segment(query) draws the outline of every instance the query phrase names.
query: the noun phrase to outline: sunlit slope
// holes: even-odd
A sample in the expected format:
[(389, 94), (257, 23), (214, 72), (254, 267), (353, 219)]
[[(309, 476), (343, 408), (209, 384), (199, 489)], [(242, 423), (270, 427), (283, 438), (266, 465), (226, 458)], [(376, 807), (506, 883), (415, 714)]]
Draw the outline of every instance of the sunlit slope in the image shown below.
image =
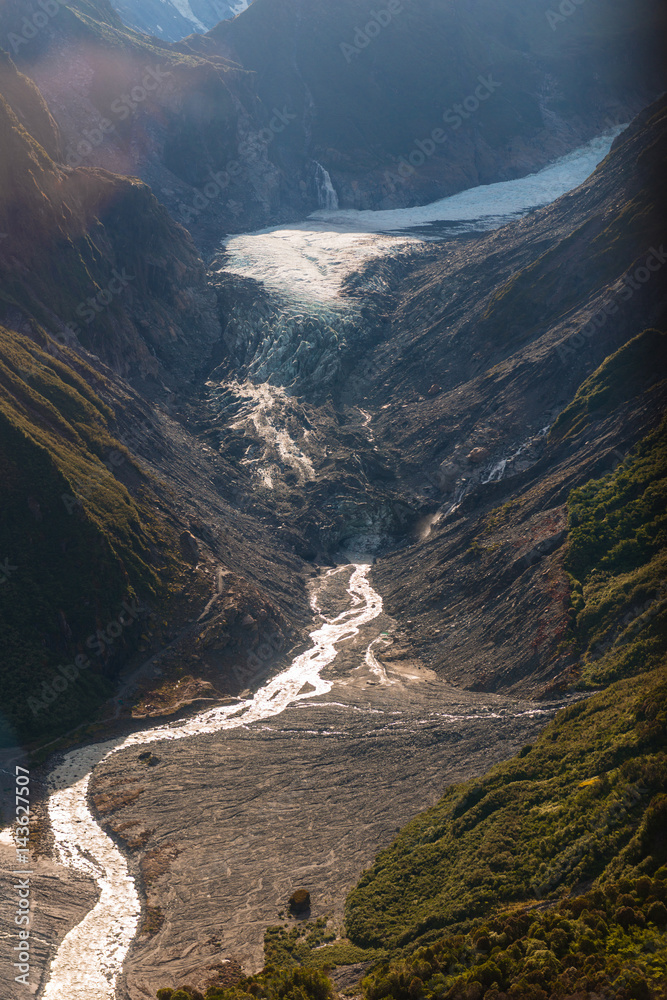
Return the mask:
[(83, 167), (73, 170), (53, 160), (29, 129), (44, 136), (57, 153), (59, 135), (31, 83), (9, 63), (2, 72), (12, 104), (0, 96), (0, 133), (3, 149), (0, 177), (0, 262), (3, 280), (0, 290), (0, 318), (17, 310), (48, 328), (64, 344), (81, 343), (125, 374), (132, 372), (155, 375), (163, 368), (176, 367), (182, 371), (191, 347), (213, 341), (218, 329), (211, 296), (205, 286), (203, 265), (186, 233), (172, 221), (145, 185), (138, 181)]

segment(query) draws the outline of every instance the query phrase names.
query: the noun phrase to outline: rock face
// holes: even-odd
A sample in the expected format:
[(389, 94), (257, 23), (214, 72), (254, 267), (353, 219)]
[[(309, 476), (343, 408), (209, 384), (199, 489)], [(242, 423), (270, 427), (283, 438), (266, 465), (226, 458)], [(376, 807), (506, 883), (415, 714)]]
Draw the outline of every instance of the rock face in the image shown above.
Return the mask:
[(188, 235), (176, 225), (144, 184), (84, 166), (73, 169), (50, 157), (37, 138), (42, 139), (57, 157), (61, 146), (59, 133), (30, 81), (4, 57), (2, 74), (9, 97), (0, 103), (0, 131), (5, 152), (0, 170), (0, 262), (6, 284), (12, 282), (14, 292), (0, 300), (0, 318), (42, 323), (58, 338), (59, 344), (76, 349), (80, 344), (123, 375), (157, 381), (170, 379), (169, 369), (178, 369), (180, 379), (191, 375), (203, 352), (211, 351), (220, 334), (214, 297), (206, 284), (204, 267)]

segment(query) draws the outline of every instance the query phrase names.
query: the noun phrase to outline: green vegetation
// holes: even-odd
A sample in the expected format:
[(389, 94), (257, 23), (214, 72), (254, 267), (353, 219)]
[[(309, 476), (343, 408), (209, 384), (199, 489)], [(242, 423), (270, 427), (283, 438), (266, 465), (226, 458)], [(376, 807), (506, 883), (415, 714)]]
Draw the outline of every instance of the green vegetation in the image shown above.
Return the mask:
[(582, 685), (597, 686), (653, 668), (664, 662), (667, 637), (667, 420), (639, 444), (617, 470), (572, 492), (568, 504), (570, 542), (565, 565), (572, 582), (573, 635), (582, 657)]
[[(0, 525), (0, 563), (8, 566), (0, 590), (0, 643), (3, 653), (0, 692), (3, 716), (1, 738), (6, 743), (49, 737), (90, 718), (97, 706), (110, 694), (113, 673), (120, 660), (139, 645), (141, 626), (134, 621), (96, 645), (95, 633), (118, 621), (123, 601), (137, 598), (145, 604), (164, 600), (177, 569), (177, 539), (156, 519), (154, 486), (111, 432), (115, 415), (89, 385), (94, 373), (78, 360), (76, 369), (48, 354), (26, 336), (0, 329), (0, 469), (3, 485)], [(35, 712), (30, 699), (43, 700), (43, 685), (53, 685), (67, 688), (42, 711)], [(71, 665), (77, 655), (88, 657), (90, 666), (72, 681), (56, 668)]]
[[(515, 1000), (597, 995), (625, 1000), (658, 1000), (667, 991), (667, 837), (667, 691), (665, 595), (667, 524), (667, 420), (634, 448), (615, 471), (572, 491), (568, 501), (569, 543), (564, 561), (572, 582), (573, 639), (582, 652), (582, 684), (607, 688), (561, 712), (532, 745), (479, 780), (450, 788), (438, 804), (409, 823), (347, 898), (346, 929), (352, 942), (362, 947), (386, 947), (391, 955), (363, 981), (367, 1000), (482, 1000)], [(571, 435), (646, 390), (646, 370), (662, 376), (666, 337), (648, 330), (610, 357), (582, 386), (551, 432), (556, 441)], [(506, 512), (502, 507), (488, 520), (491, 527), (501, 523)]]
[(304, 923), (300, 922), (291, 928), (280, 926), (267, 928), (264, 941), (265, 962), (267, 969), (290, 969), (297, 965), (324, 970), (332, 967), (371, 960), (380, 960), (386, 956), (386, 952), (381, 949), (370, 950), (353, 945), (348, 939), (338, 939), (335, 931), (328, 927), (328, 921), (324, 917), (312, 922)]
[(211, 988), (204, 994), (187, 986), (183, 986), (175, 990), (164, 988), (157, 991), (158, 1000), (333, 1000), (334, 992), (330, 980), (319, 970), (297, 968), (287, 971), (266, 972), (242, 980), (235, 986), (227, 989)]
[(667, 983), (667, 956), (664, 933), (667, 922), (667, 869), (661, 868), (654, 879), (647, 877), (606, 885), (584, 895), (564, 901), (545, 912), (536, 909), (509, 911), (475, 928), (471, 933), (451, 936), (428, 947), (420, 948), (398, 963), (382, 965), (362, 982), (368, 1000), (392, 997), (398, 1000), (515, 1000), (544, 1000), (548, 997), (587, 996), (594, 994), (626, 1000), (643, 1000), (663, 996)]
[(573, 438), (593, 421), (606, 417), (622, 404), (642, 393), (651, 382), (658, 383), (665, 379), (667, 368), (667, 334), (650, 328), (636, 336), (611, 355), (582, 383), (571, 402), (561, 413), (550, 430), (549, 442), (558, 442)]
[(444, 927), (459, 931), (471, 921), (520, 902), (557, 899), (589, 881), (638, 866), (642, 873), (663, 863), (664, 843), (655, 857), (646, 851), (661, 823), (667, 822), (667, 757), (664, 752), (667, 717), (667, 672), (663, 669), (615, 684), (608, 690), (559, 713), (535, 743), (518, 757), (497, 766), (481, 779), (450, 788), (437, 805), (409, 822), (389, 848), (382, 852), (347, 899), (346, 926), (350, 939), (358, 945), (399, 947), (436, 940)]
[(327, 929), (327, 918), (320, 918), (316, 921), (307, 923), (299, 922), (293, 928), (279, 927), (268, 928), (265, 934), (265, 962), (267, 967), (278, 968), (282, 967), (287, 968), (304, 963), (310, 956), (313, 948), (332, 941), (336, 938), (335, 932)]

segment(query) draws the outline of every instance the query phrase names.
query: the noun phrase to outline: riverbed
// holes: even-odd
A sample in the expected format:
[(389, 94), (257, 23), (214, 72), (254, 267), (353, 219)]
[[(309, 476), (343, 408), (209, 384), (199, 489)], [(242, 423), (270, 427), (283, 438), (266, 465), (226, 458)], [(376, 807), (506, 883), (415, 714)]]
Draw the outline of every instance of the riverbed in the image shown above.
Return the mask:
[[(412, 815), (435, 802), (450, 782), (481, 773), (528, 742), (557, 707), (452, 689), (410, 656), (398, 623), (388, 618), (369, 579), (373, 552), (341, 552), (339, 566), (322, 572), (313, 585), (312, 646), (252, 696), (178, 722), (68, 752), (49, 773), (49, 815), (55, 843), (55, 861), (98, 885), (99, 901), (59, 942), (42, 974), (43, 997), (52, 1000), (107, 1000), (151, 996), (158, 986), (197, 976), (233, 957), (249, 972), (261, 968), (263, 929), (280, 921), (286, 898), (294, 888), (308, 887), (313, 899), (312, 917), (326, 916), (340, 925), (345, 894), (376, 854)], [(351, 328), (349, 310), (358, 307), (344, 296), (345, 281), (373, 255), (403, 252), (425, 236), (415, 229), (437, 223), (450, 227), (429, 236), (494, 228), (552, 200), (582, 181), (609, 150), (611, 133), (531, 177), (468, 192), (423, 208), (380, 213), (323, 212), (297, 226), (228, 239), (224, 267), (230, 273), (262, 281), (281, 303), (325, 317), (335, 341), (337, 315)], [(111, 827), (139, 830), (141, 847), (131, 856), (100, 828), (90, 808), (91, 783), (99, 793), (110, 787), (128, 800), (112, 813)], [(157, 931), (138, 936), (144, 901), (137, 884), (142, 862), (150, 851), (162, 861), (148, 887), (150, 903), (164, 918)], [(279, 386), (282, 361), (266, 368)], [(140, 757), (148, 746), (156, 761), (150, 769)], [(289, 355), (288, 341), (277, 343), (275, 357)], [(272, 396), (261, 392), (254, 408), (270, 405)], [(289, 452), (291, 443), (275, 435), (275, 447)], [(298, 450), (299, 467), (308, 471), (308, 455)]]

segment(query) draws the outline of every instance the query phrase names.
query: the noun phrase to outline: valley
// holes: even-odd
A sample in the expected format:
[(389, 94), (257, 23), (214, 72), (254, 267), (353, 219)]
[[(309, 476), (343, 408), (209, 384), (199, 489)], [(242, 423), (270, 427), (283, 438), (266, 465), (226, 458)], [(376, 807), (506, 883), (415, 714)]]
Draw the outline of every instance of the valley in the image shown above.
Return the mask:
[[(664, 174), (667, 108), (650, 32), (623, 7), (604, 34), (591, 7), (568, 27), (585, 57), (574, 64), (567, 43), (546, 37), (531, 5), (482, 0), (474, 11), (410, 2), (341, 73), (339, 46), (364, 12), (349, 0), (335, 10), (292, 0), (232, 4), (72, 1), (44, 26), (39, 42), (0, 57), (0, 467), (4, 476), (0, 525), (1, 864), (3, 944), (12, 943), (16, 844), (12, 824), (15, 765), (30, 771), (30, 995), (54, 1000), (292, 1000), (658, 1000), (666, 986), (665, 715), (665, 406), (667, 387)], [(468, 126), (426, 146), (433, 113), (491, 65), (501, 81)], [(111, 111), (117, 90), (156, 64), (160, 84), (74, 163), (81, 135)], [(0, 951), (0, 1000), (17, 1000), (10, 947)], [(396, 37), (404, 54), (389, 121), (380, 85), (397, 65)], [(632, 60), (613, 62), (624, 32), (646, 57), (642, 80)], [(9, 1), (0, 18), (6, 32), (20, 9)], [(287, 902), (299, 888), (310, 893), (305, 911)], [(436, 71), (431, 50), (458, 55)]]

